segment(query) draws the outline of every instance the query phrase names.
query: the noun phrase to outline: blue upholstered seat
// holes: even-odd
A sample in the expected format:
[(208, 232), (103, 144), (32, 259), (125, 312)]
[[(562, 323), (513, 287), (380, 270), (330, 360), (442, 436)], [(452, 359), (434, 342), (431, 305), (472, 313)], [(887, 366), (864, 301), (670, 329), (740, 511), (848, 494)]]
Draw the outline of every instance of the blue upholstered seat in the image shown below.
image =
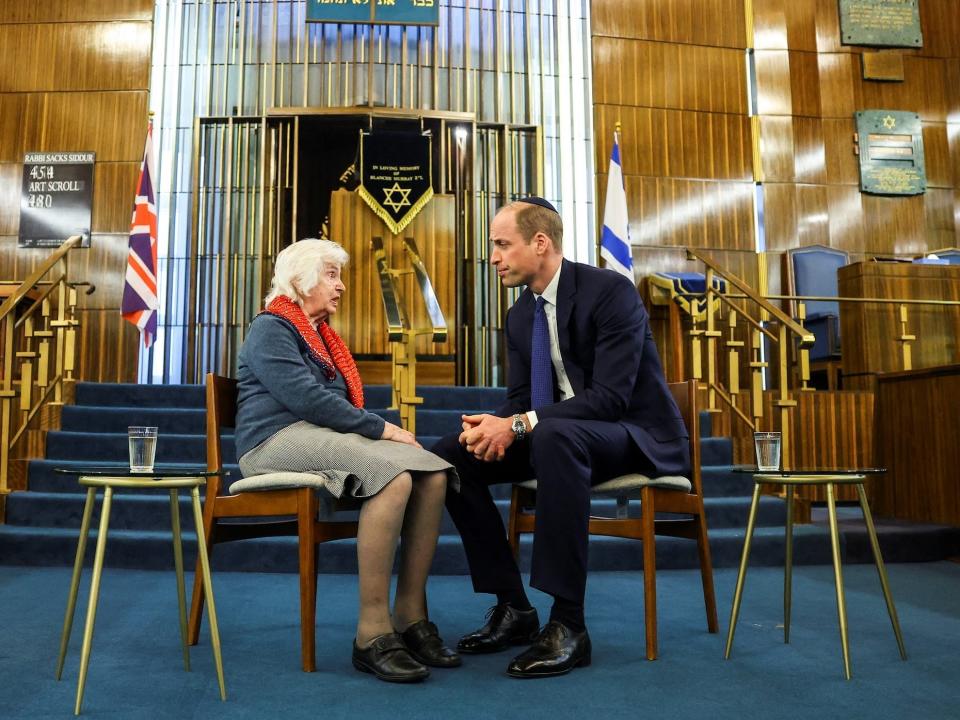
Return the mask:
[[(790, 251), (793, 279), (793, 293), (799, 296), (813, 296), (834, 297), (839, 296), (837, 270), (848, 263), (848, 254), (819, 244)], [(835, 358), (840, 354), (839, 302), (834, 301), (812, 300), (806, 302), (806, 317), (805, 326), (815, 335), (816, 341), (810, 352), (810, 359), (814, 361)]]

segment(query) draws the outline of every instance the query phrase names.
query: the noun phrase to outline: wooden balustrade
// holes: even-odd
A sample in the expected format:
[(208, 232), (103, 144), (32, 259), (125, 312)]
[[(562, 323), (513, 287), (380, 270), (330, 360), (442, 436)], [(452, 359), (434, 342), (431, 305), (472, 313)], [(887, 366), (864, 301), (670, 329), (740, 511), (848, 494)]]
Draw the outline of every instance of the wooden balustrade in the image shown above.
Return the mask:
[(79, 322), (77, 318), (77, 285), (68, 281), (68, 252), (81, 243), (80, 235), (69, 238), (12, 291), (0, 307), (0, 337), (2, 341), (2, 378), (0, 382), (0, 499), (14, 489), (24, 489), (25, 481), (23, 463), (17, 463), (15, 459), (41, 455), (43, 450), (42, 434), (38, 437), (31, 431), (58, 425), (59, 410), (72, 394)]

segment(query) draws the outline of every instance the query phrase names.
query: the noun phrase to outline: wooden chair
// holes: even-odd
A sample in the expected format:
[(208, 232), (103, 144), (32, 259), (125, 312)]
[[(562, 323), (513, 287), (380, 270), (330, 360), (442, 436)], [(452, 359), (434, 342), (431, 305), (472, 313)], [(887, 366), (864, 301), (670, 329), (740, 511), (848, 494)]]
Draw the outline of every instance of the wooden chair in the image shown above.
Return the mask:
[[(650, 661), (657, 658), (656, 566), (655, 538), (657, 534), (695, 539), (697, 543), (708, 630), (711, 634), (719, 631), (711, 561), (703, 501), (700, 461), (699, 428), (696, 400), (696, 380), (669, 384), (689, 433), (692, 478), (673, 477), (651, 478), (637, 474), (628, 474), (594, 486), (591, 492), (597, 496), (614, 496), (617, 501), (617, 518), (589, 517), (589, 534), (628, 538), (642, 541), (644, 581), (646, 656)], [(514, 484), (508, 522), (508, 538), (515, 555), (519, 555), (519, 534), (534, 532), (535, 513), (522, 509), (534, 506), (536, 480)], [(626, 515), (630, 499), (640, 499), (640, 518), (631, 518)], [(655, 513), (683, 514), (690, 518), (656, 519)]]
[[(317, 578), (317, 543), (357, 536), (357, 523), (319, 519), (321, 506), (325, 506), (324, 517), (341, 508), (331, 497), (323, 498), (320, 492), (326, 479), (324, 475), (300, 473), (272, 473), (243, 479), (246, 486), (276, 488), (225, 494), (222, 477), (211, 477), (207, 484), (203, 513), (203, 520), (208, 553), (212, 554), (213, 546), (218, 543), (250, 538), (286, 535), (297, 535), (299, 543), (302, 667), (305, 672), (315, 671), (315, 629)], [(207, 467), (211, 470), (223, 470), (223, 457), (221, 445), (223, 429), (236, 427), (237, 381), (209, 373), (206, 380), (206, 407)], [(198, 568), (195, 577), (188, 626), (188, 637), (191, 644), (197, 644), (203, 607), (202, 575)]]

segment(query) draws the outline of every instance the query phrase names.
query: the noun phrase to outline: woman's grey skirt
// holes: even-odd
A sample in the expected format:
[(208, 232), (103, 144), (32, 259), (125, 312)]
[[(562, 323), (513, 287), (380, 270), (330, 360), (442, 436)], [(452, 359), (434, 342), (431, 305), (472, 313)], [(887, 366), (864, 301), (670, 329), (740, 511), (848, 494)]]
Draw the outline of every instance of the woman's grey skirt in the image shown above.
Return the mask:
[(326, 488), (333, 496), (365, 498), (375, 495), (395, 477), (405, 471), (420, 472), (447, 471), (453, 489), (459, 490), (459, 482), (455, 471), (450, 464), (431, 452), (403, 443), (386, 440), (373, 440), (354, 433), (342, 433), (303, 421), (299, 421), (279, 431), (240, 458), (239, 464), (244, 477), (275, 472), (321, 472), (329, 478)]

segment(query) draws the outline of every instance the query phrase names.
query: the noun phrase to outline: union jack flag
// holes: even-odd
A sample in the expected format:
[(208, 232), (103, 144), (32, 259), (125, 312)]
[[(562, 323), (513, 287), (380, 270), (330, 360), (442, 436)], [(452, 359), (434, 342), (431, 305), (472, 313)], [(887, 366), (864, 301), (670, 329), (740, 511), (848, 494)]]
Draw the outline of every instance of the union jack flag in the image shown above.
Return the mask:
[(157, 293), (157, 216), (154, 187), (155, 176), (153, 159), (152, 136), (152, 119), (149, 124), (133, 210), (129, 240), (129, 248), (121, 310), (123, 317), (138, 327), (143, 338), (145, 348), (149, 348), (156, 339), (158, 298)]

